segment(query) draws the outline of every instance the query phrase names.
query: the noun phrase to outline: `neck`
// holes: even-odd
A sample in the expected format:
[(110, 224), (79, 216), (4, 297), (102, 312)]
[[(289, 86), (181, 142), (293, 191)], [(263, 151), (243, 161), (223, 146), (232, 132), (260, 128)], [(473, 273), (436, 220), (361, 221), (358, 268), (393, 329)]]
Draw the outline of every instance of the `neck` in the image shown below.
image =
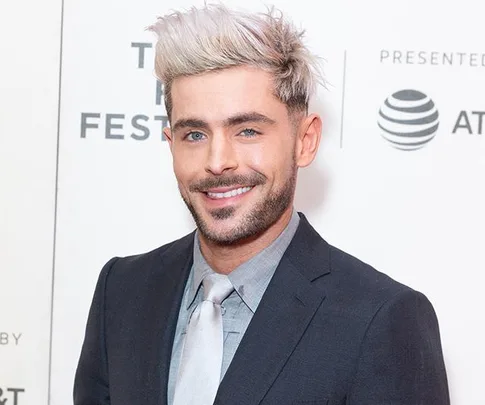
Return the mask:
[(232, 245), (220, 245), (208, 240), (199, 233), (200, 249), (206, 261), (215, 272), (223, 274), (228, 274), (240, 265), (256, 255), (270, 245), (283, 231), (289, 223), (294, 207), (290, 206), (275, 223), (262, 233), (256, 236), (236, 243)]

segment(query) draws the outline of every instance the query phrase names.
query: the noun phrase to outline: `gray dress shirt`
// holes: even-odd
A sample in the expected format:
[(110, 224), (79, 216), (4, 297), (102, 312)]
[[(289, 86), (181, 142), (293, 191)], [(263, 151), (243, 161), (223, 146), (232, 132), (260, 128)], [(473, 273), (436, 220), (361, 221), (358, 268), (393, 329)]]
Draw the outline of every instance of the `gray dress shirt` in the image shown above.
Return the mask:
[[(232, 271), (228, 276), (235, 289), (222, 303), (223, 325), (223, 357), (221, 375), (221, 381), (228, 368), (247, 328), (278, 265), (285, 251), (293, 238), (299, 223), (299, 217), (295, 209), (288, 225), (275, 241), (265, 249)], [(201, 301), (203, 297), (203, 288), (202, 281), (206, 275), (214, 272), (209, 266), (201, 253), (198, 235), (196, 231), (194, 243), (193, 264), (184, 292), (176, 328), (169, 373), (168, 386), (168, 404), (173, 405), (174, 393), (178, 370), (187, 326), (191, 316), (196, 307)]]

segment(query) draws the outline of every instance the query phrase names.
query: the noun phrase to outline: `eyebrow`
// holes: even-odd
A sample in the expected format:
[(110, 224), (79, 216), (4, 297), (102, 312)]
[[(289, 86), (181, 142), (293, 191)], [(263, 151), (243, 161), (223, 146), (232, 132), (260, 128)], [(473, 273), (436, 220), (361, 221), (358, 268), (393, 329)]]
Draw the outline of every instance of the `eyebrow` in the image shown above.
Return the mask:
[[(248, 112), (246, 113), (241, 113), (225, 119), (223, 122), (223, 126), (227, 128), (233, 126), (251, 122), (256, 123), (262, 123), (271, 125), (277, 122), (263, 114), (256, 112)], [(172, 131), (175, 132), (181, 129), (192, 127), (208, 130), (210, 126), (206, 121), (196, 118), (184, 118), (176, 121), (172, 127)]]
[(171, 127), (172, 132), (175, 132), (181, 129), (193, 127), (205, 129), (206, 129), (210, 128), (207, 122), (199, 119), (193, 118), (188, 118), (184, 119), (181, 119), (176, 121)]
[(237, 114), (224, 120), (223, 123), (224, 126), (227, 127), (238, 125), (248, 122), (252, 122), (268, 124), (272, 125), (276, 123), (274, 120), (260, 113), (254, 112), (245, 113)]

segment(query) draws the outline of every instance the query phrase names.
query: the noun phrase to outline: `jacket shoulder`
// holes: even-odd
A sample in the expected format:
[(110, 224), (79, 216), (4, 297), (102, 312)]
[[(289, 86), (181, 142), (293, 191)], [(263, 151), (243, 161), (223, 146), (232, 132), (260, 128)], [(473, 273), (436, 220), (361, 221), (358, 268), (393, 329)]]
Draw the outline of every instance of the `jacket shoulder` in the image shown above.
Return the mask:
[(331, 265), (331, 273), (328, 279), (329, 288), (327, 292), (333, 296), (340, 307), (363, 314), (365, 312), (372, 316), (384, 304), (404, 295), (408, 295), (421, 294), (409, 287), (397, 281), (366, 263), (334, 246), (329, 244)]
[(104, 272), (106, 277), (113, 278), (122, 279), (126, 281), (133, 280), (136, 278), (140, 278), (140, 274), (151, 272), (155, 268), (160, 268), (163, 263), (179, 255), (184, 254), (190, 250), (193, 242), (194, 234), (193, 232), (181, 238), (163, 245), (157, 248), (147, 252), (139, 254), (122, 257), (114, 257), (105, 265), (102, 271), (102, 276)]

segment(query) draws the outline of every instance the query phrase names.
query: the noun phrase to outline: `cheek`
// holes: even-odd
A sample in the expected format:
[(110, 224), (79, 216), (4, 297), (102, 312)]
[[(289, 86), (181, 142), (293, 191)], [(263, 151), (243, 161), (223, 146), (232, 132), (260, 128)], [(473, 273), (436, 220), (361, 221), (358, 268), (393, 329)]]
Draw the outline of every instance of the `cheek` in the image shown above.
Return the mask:
[(261, 172), (267, 176), (274, 177), (285, 174), (289, 167), (294, 165), (294, 150), (293, 139), (275, 139), (276, 137), (260, 144), (254, 145), (244, 150), (240, 155), (242, 160), (249, 166)]
[(173, 167), (175, 175), (178, 181), (184, 183), (190, 182), (192, 180), (196, 177), (197, 173), (201, 173), (201, 169), (203, 172), (203, 163), (201, 162), (201, 158), (200, 153), (197, 153), (197, 151), (186, 148), (182, 148), (178, 147), (173, 149)]
[(192, 177), (191, 168), (184, 160), (180, 159), (174, 159), (174, 162), (173, 167), (175, 176), (180, 186), (187, 187), (187, 185), (190, 181)]

